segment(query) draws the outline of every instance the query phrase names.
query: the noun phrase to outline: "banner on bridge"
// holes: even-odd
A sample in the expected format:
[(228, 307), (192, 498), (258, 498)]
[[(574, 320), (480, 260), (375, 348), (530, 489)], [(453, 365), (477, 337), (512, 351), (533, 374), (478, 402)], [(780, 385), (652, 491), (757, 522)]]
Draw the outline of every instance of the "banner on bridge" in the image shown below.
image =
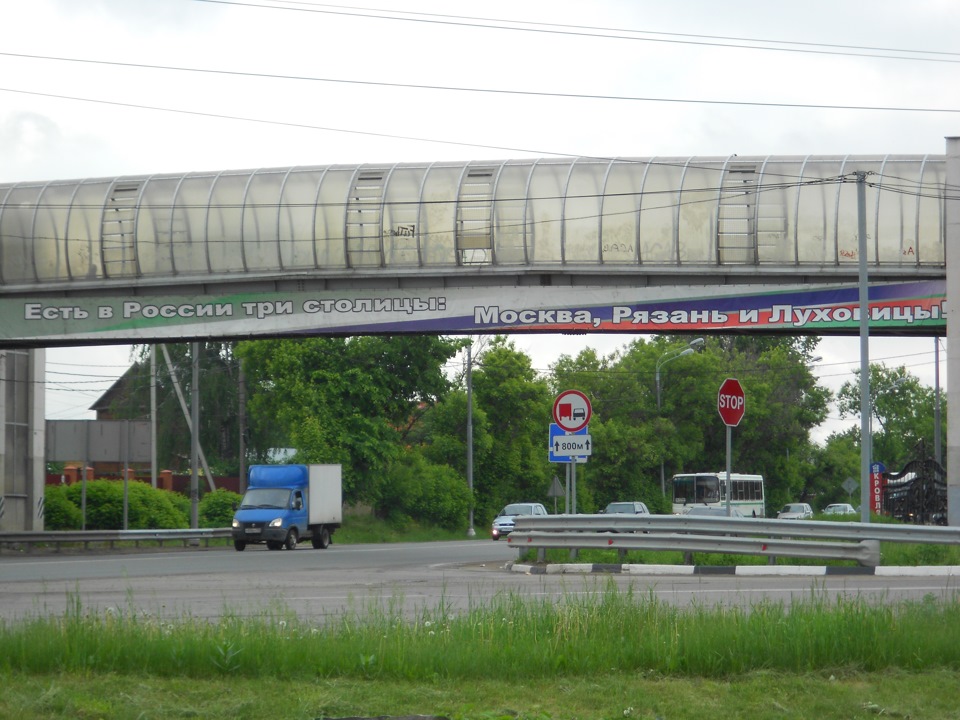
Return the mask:
[[(477, 334), (531, 332), (727, 333), (742, 332), (785, 332), (798, 335), (857, 334), (859, 330), (859, 297), (857, 285), (804, 285), (786, 289), (783, 285), (613, 287), (593, 286), (510, 286), (303, 292), (264, 292), (226, 295), (204, 294), (179, 296), (138, 294), (130, 297), (0, 298), (0, 345), (81, 344), (91, 342), (141, 342), (220, 337), (392, 334), (411, 333), (448, 334)], [(945, 335), (945, 281), (934, 280), (870, 285), (871, 334)]]

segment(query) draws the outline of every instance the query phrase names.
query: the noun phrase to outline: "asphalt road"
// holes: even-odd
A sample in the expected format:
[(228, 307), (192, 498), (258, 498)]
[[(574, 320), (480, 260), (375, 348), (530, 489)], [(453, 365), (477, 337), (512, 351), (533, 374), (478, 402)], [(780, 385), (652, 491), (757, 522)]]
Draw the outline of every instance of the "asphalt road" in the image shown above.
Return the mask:
[(682, 576), (608, 574), (604, 573), (551, 575), (527, 574), (507, 569), (517, 553), (505, 543), (479, 539), (452, 542), (330, 546), (326, 551), (301, 545), (294, 551), (268, 551), (259, 545), (240, 553), (230, 548), (199, 548), (116, 553), (38, 554), (0, 553), (0, 618), (8, 621), (60, 614), (79, 608), (84, 612), (144, 614), (165, 619), (275, 615), (292, 612), (315, 623), (347, 613), (365, 614), (372, 611), (400, 609), (408, 618), (441, 605), (455, 611), (490, 602), (498, 596), (550, 601), (565, 596), (605, 592), (611, 587), (645, 593), (677, 605), (722, 603), (748, 605), (764, 599), (788, 602), (817, 593), (832, 599), (838, 595), (859, 595), (879, 604), (930, 596), (954, 596), (958, 579), (948, 576), (914, 576), (892, 577), (849, 575), (815, 577), (706, 575)]

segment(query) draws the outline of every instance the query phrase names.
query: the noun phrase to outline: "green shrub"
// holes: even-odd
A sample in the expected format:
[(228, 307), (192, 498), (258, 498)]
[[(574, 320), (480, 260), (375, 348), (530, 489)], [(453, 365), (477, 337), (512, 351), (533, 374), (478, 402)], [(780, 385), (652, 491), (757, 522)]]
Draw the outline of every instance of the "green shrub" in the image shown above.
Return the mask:
[(169, 492), (171, 502), (179, 511), (184, 517), (189, 519), (191, 515), (191, 502), (188, 496), (180, 492)]
[[(189, 518), (180, 511), (173, 499), (173, 494), (138, 481), (128, 481), (127, 486), (127, 528), (132, 529), (172, 529), (189, 527)], [(95, 480), (86, 482), (86, 528), (92, 530), (115, 530), (123, 528), (123, 508), (124, 482), (115, 480)], [(79, 510), (82, 502), (82, 482), (67, 486), (65, 495)]]
[(234, 507), (240, 504), (242, 496), (226, 489), (219, 488), (211, 492), (206, 493), (199, 502), (198, 511), (200, 528), (221, 528), (230, 527), (234, 513)]
[(411, 519), (449, 529), (463, 527), (468, 513), (470, 494), (465, 482), (450, 466), (430, 464), (420, 453), (412, 452), (390, 466), (378, 488), (376, 506), (378, 514), (395, 525), (402, 525)]
[(80, 508), (73, 504), (67, 496), (67, 485), (47, 485), (45, 489), (44, 510), (44, 528), (49, 531), (70, 530), (82, 530), (82, 514)]

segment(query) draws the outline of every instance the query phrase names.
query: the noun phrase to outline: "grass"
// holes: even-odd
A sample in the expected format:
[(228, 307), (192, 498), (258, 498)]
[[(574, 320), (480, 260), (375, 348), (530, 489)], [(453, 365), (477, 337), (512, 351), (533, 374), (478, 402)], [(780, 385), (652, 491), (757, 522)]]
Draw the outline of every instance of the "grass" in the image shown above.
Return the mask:
[[(507, 593), (454, 612), (443, 603), (419, 610), (412, 621), (402, 614), (402, 597), (369, 602), (317, 625), (300, 619), (291, 609), (278, 606), (252, 619), (225, 613), (217, 623), (184, 616), (171, 623), (132, 609), (94, 614), (73, 598), (63, 616), (38, 616), (0, 625), (0, 718), (124, 720), (128, 718), (279, 719), (438, 715), (457, 720), (576, 720), (711, 718), (957, 718), (956, 698), (960, 696), (960, 596), (928, 596), (921, 601), (885, 605), (858, 599), (829, 600), (815, 591), (788, 606), (766, 600), (747, 607), (713, 606), (673, 607), (650, 594), (620, 591), (613, 584), (597, 597), (571, 593), (559, 602), (531, 600)], [(464, 533), (389, 526), (366, 514), (357, 514), (336, 534), (337, 543), (464, 539)], [(884, 564), (958, 564), (954, 547), (883, 544)], [(681, 563), (682, 553), (630, 553), (626, 562)], [(766, 562), (766, 558), (696, 555), (697, 563), (736, 564)], [(581, 551), (582, 562), (620, 562), (615, 551)]]
[(0, 626), (0, 718), (237, 718), (270, 716), (288, 718), (425, 714), (461, 718), (585, 718), (730, 717), (956, 717), (955, 699), (960, 691), (960, 599), (930, 596), (919, 602), (880, 606), (856, 599), (826, 600), (815, 592), (789, 607), (770, 601), (747, 607), (675, 607), (649, 596), (611, 587), (597, 597), (571, 593), (559, 602), (527, 600), (508, 593), (455, 613), (442, 603), (404, 621), (399, 602), (389, 600), (351, 611), (320, 625), (299, 620), (293, 612), (279, 608), (254, 619), (225, 616), (217, 624), (185, 617), (164, 623), (133, 612), (91, 613), (75, 602), (62, 617), (39, 617)]
[(618, 590), (613, 582), (600, 597), (571, 593), (559, 602), (503, 594), (463, 612), (450, 612), (442, 601), (433, 609), (421, 609), (413, 621), (405, 620), (398, 598), (365, 605), (318, 625), (300, 620), (292, 610), (278, 608), (253, 619), (226, 615), (217, 623), (185, 617), (172, 623), (131, 612), (87, 613), (76, 600), (62, 617), (39, 617), (0, 626), (0, 670), (34, 673), (144, 673), (152, 676), (233, 677), (294, 679), (343, 678), (372, 680), (499, 679), (508, 666), (513, 677), (535, 680), (563, 675), (578, 677), (601, 674), (611, 668), (630, 673), (719, 678), (759, 671), (805, 673), (840, 668), (870, 671), (960, 669), (960, 600), (928, 598), (925, 602), (878, 606), (857, 599), (826, 600), (815, 594), (788, 607), (780, 603), (762, 602), (749, 607), (677, 608), (650, 595)]

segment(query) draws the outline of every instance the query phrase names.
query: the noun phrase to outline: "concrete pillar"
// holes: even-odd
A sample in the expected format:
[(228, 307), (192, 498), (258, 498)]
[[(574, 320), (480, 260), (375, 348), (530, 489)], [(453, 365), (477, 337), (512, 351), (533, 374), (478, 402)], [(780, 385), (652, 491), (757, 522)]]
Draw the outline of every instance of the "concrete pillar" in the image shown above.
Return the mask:
[(29, 433), (26, 462), (28, 502), (30, 506), (30, 515), (25, 530), (40, 531), (45, 530), (44, 519), (44, 504), (46, 481), (45, 442), (45, 384), (46, 354), (45, 349), (29, 350), (27, 364), (30, 389), (27, 394)]
[(960, 526), (960, 202), (954, 189), (960, 186), (960, 137), (947, 137), (946, 142), (946, 179), (945, 200), (946, 234), (945, 241), (946, 281), (947, 355), (946, 361), (947, 381), (947, 435), (946, 458), (947, 480), (948, 522), (949, 526)]

